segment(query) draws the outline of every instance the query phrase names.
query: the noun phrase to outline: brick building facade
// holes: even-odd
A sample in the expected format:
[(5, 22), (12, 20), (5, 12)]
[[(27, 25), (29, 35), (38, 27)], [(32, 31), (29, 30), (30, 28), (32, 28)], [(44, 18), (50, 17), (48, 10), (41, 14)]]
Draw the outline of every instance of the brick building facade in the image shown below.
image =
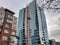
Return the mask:
[[(8, 44), (13, 42), (12, 38), (14, 37), (11, 35), (14, 35), (15, 37), (16, 33), (16, 27), (15, 25), (15, 30), (14, 28), (14, 24), (16, 25), (17, 24), (17, 20), (15, 23), (14, 22), (15, 19), (16, 20), (18, 19), (15, 17), (14, 16), (15, 13), (8, 9), (6, 9), (2, 7), (0, 9), (0, 44), (5, 45), (10, 45)], [(13, 19), (14, 19), (14, 20), (13, 20)]]

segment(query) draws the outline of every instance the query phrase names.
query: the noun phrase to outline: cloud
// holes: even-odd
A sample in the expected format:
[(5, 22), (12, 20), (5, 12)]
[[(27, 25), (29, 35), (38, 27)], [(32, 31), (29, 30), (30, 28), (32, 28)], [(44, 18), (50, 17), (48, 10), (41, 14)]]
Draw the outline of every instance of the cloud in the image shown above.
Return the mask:
[(1, 3), (5, 0), (0, 0), (0, 4)]
[(55, 39), (56, 41), (60, 41), (60, 14), (58, 12), (56, 13), (51, 10), (48, 12), (48, 10), (45, 10), (46, 19), (47, 21), (47, 25), (49, 36), (50, 39)]
[(3, 0), (0, 0), (0, 4), (2, 1)]

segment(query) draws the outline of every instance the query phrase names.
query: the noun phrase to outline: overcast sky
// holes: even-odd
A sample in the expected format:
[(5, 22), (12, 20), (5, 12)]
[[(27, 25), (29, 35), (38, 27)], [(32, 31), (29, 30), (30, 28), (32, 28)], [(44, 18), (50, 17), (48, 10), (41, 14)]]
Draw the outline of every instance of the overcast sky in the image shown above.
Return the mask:
[[(46, 9), (45, 12), (47, 23), (47, 25), (49, 36), (50, 39), (55, 39), (56, 41), (60, 41), (60, 20), (59, 22), (60, 18), (60, 14), (58, 14), (58, 15), (54, 13), (53, 15), (53, 13), (49, 11), (49, 13)], [(19, 10), (20, 10), (25, 7), (27, 7), (25, 6), (33, 0), (0, 0), (0, 6), (6, 8), (7, 8), (13, 11), (14, 13), (15, 11), (15, 15), (17, 18), (19, 14)]]

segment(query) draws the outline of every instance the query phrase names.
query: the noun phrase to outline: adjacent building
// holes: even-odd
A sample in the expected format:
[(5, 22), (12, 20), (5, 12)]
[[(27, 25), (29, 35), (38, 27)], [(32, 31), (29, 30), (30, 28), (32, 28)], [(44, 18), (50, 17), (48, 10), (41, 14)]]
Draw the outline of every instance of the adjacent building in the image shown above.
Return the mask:
[[(17, 24), (17, 18), (14, 16), (15, 13), (8, 9), (5, 9), (6, 8), (0, 7), (0, 45), (9, 45), (10, 43), (14, 42), (14, 40), (13, 40), (15, 37), (11, 36), (14, 35), (15, 36), (16, 35), (16, 24)], [(12, 39), (13, 38), (13, 39)]]
[(18, 34), (20, 38), (19, 43), (19, 45), (49, 45), (48, 33), (47, 32), (46, 20), (44, 12), (44, 10), (40, 7), (39, 6), (36, 1), (37, 0), (33, 0), (27, 7), (20, 10), (19, 14), (18, 18), (19, 16), (18, 21)]
[(50, 45), (56, 45), (56, 41), (54, 39), (50, 39), (52, 40), (49, 40)]
[(60, 42), (56, 42), (56, 45), (60, 45)]

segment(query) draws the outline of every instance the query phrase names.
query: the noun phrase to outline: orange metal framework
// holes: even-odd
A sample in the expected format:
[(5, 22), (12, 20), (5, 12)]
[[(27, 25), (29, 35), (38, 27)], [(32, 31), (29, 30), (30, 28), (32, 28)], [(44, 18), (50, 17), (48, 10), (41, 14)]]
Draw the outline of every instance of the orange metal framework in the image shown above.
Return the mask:
[(29, 5), (27, 8), (27, 45), (30, 45), (30, 14)]

